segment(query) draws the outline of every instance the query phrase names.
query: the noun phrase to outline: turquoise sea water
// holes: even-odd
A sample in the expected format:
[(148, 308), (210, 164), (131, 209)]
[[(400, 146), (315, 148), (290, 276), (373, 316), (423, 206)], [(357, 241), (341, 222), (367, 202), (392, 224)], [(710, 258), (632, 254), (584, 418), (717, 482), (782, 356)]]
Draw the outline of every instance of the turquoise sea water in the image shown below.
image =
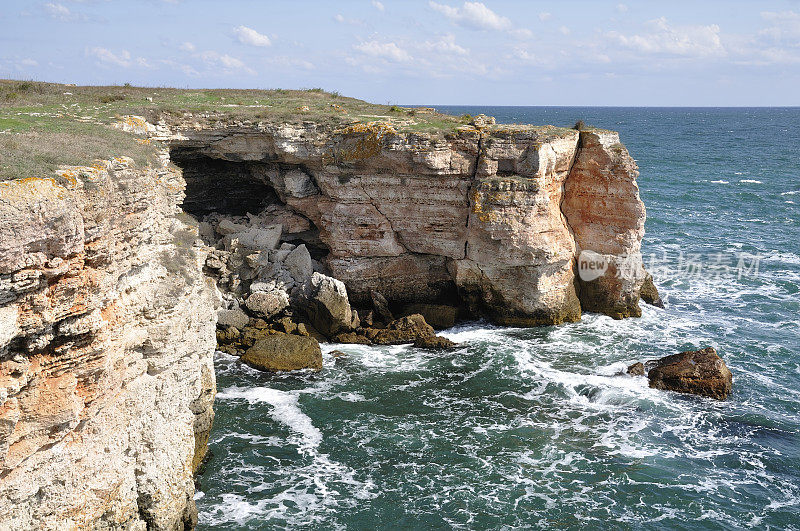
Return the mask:
[[(447, 112), (495, 115), (499, 121), (571, 126), (576, 120), (618, 131), (641, 169), (639, 184), (648, 215), (644, 248), (667, 306), (664, 310), (645, 305), (643, 318), (620, 321), (589, 314), (580, 323), (536, 329), (507, 329), (474, 322), (444, 333), (463, 346), (452, 352), (432, 353), (408, 347), (325, 346), (325, 368), (320, 374), (270, 376), (247, 368), (225, 354), (217, 354), (218, 394), (210, 458), (197, 495), (202, 529), (348, 529), (491, 528), (730, 529), (747, 528), (800, 529), (800, 130), (800, 109), (675, 109), (452, 107)], [(715, 346), (734, 373), (734, 393), (724, 402), (649, 390), (645, 379), (615, 375), (630, 363), (707, 345)], [(349, 355), (334, 361), (328, 353), (337, 347)]]

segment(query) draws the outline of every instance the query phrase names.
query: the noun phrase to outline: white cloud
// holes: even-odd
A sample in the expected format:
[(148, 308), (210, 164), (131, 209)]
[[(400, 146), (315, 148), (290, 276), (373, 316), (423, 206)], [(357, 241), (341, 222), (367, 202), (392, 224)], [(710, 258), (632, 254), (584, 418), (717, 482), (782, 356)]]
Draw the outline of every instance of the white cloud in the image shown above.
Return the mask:
[(624, 13), (628, 11), (629, 9), (629, 7), (625, 4), (621, 3), (616, 6), (616, 10), (620, 13)]
[(647, 32), (641, 34), (627, 35), (617, 32), (611, 32), (606, 35), (612, 44), (638, 53), (650, 55), (659, 54), (689, 57), (720, 56), (726, 53), (720, 35), (720, 27), (716, 24), (701, 26), (672, 26), (665, 17), (647, 22)]
[(540, 12), (538, 15), (539, 20), (542, 21), (546, 21), (551, 19), (552, 18), (552, 14), (548, 12)]
[(561, 34), (566, 36), (571, 34), (571, 30), (566, 26), (561, 25), (563, 26), (559, 27), (559, 31)]
[(480, 2), (475, 2), (465, 1), (462, 7), (454, 7), (444, 4), (440, 4), (432, 0), (428, 4), (433, 9), (441, 13), (455, 24), (472, 29), (485, 30), (509, 30), (513, 27), (511, 21), (507, 18), (497, 14)]
[(196, 51), (196, 46), (192, 43), (187, 41), (187, 42), (182, 43), (179, 47), (179, 49), (183, 51), (192, 52)]
[(524, 28), (518, 28), (520, 29), (515, 29), (508, 31), (511, 35), (519, 39), (528, 39), (534, 36), (531, 30)]
[(364, 21), (359, 19), (351, 19), (347, 18), (340, 14), (337, 14), (332, 18), (339, 23), (352, 25), (356, 26), (360, 26), (364, 25)]
[[(785, 40), (800, 40), (800, 14), (793, 11), (786, 11), (782, 12), (762, 12), (760, 17), (771, 25), (760, 31), (759, 35), (777, 42)], [(794, 46), (800, 47), (800, 42), (793, 42)]]
[(380, 1), (374, 0), (372, 0), (371, 5), (380, 11), (383, 12), (385, 9), (384, 5)]
[(130, 51), (124, 50), (116, 54), (106, 48), (98, 47), (94, 47), (87, 50), (87, 55), (95, 57), (102, 63), (119, 66), (125, 68), (126, 68), (132, 65)]
[(395, 62), (406, 62), (411, 61), (412, 57), (407, 51), (401, 48), (393, 42), (384, 43), (374, 40), (355, 45), (356, 49), (369, 56), (389, 60)]
[(64, 5), (56, 2), (49, 2), (44, 4), (44, 11), (51, 18), (64, 21), (71, 21), (81, 19), (81, 16), (70, 11), (70, 9)]
[(271, 45), (271, 42), (268, 36), (262, 34), (251, 28), (241, 25), (233, 29), (234, 34), (241, 43), (253, 46), (262, 47), (266, 47)]
[(250, 74), (256, 74), (256, 71), (248, 67), (244, 62), (239, 59), (226, 54), (221, 54), (215, 51), (206, 51), (197, 55), (208, 67), (215, 68), (221, 68), (227, 72), (236, 71), (243, 71)]
[(435, 41), (426, 41), (419, 47), (424, 51), (441, 54), (445, 54), (464, 56), (469, 55), (469, 51), (456, 43), (454, 35), (448, 34)]
[(23, 66), (38, 66), (39, 63), (35, 60), (30, 58), (25, 58), (21, 60), (20, 59), (19, 64)]
[(108, 49), (101, 47), (93, 47), (86, 50), (86, 55), (97, 59), (100, 64), (115, 66), (124, 68), (128, 68), (134, 66), (142, 68), (152, 68), (152, 66), (146, 58), (142, 57), (133, 57), (129, 51), (125, 50), (115, 53)]

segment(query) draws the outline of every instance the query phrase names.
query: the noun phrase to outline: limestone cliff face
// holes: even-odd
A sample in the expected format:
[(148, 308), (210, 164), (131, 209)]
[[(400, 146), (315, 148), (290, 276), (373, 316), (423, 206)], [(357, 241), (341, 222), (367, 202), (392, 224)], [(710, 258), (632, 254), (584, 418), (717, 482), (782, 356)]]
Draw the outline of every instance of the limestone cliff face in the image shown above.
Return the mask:
[(136, 169), (128, 158), (89, 167), (64, 170), (58, 179), (27, 179), (0, 184), (0, 529), (58, 529), (79, 528), (174, 529), (191, 526), (195, 518), (193, 470), (201, 460), (212, 419), (215, 385), (212, 358), (215, 343), (212, 286), (201, 274), (202, 257), (192, 247), (197, 230), (177, 217), (184, 184), (179, 171), (168, 169)]
[[(463, 305), (502, 324), (525, 325), (550, 324), (580, 319), (581, 309), (622, 317), (638, 314), (639, 291), (644, 277), (640, 251), (645, 209), (638, 195), (636, 166), (615, 133), (596, 130), (583, 132), (555, 127), (485, 125), (464, 127), (450, 134), (399, 133), (384, 123), (360, 124), (334, 129), (312, 122), (300, 124), (241, 123), (219, 126), (199, 118), (169, 123), (162, 121), (160, 129), (186, 171), (202, 172), (199, 168), (213, 160), (237, 163), (252, 180), (268, 184), (292, 214), (301, 216), (319, 231), (315, 236), (326, 250), (325, 261), (333, 276), (345, 282), (352, 301), (368, 302), (370, 289), (382, 292), (391, 303), (448, 302)], [(609, 262), (605, 277), (587, 282), (580, 281), (576, 259), (583, 250), (596, 252)], [(229, 175), (217, 175), (212, 186), (230, 182)]]
[[(199, 244), (197, 222), (189, 215), (250, 216), (278, 229), (265, 232), (293, 244), (281, 252), (271, 240), (267, 257), (302, 247), (308, 271), (320, 269), (345, 283), (351, 302), (370, 306), (372, 289), (381, 292), (394, 308), (411, 303), (449, 304), (506, 325), (542, 325), (578, 320), (582, 311), (599, 311), (619, 318), (638, 314), (639, 293), (646, 275), (640, 262), (645, 210), (638, 195), (636, 166), (614, 132), (523, 126), (496, 126), (484, 121), (447, 133), (400, 133), (382, 122), (341, 127), (308, 121), (299, 124), (214, 121), (208, 115), (126, 121), (170, 146), (169, 158), (180, 167), (136, 168), (129, 159), (61, 171), (58, 178), (0, 182), (0, 528), (75, 528), (178, 529), (194, 525), (193, 475), (204, 454), (214, 411), (215, 281), (203, 276), (218, 260)], [(587, 251), (603, 262), (605, 275), (582, 279), (578, 259)], [(246, 279), (229, 276), (225, 280), (229, 289)], [(357, 328), (355, 313), (343, 320)]]

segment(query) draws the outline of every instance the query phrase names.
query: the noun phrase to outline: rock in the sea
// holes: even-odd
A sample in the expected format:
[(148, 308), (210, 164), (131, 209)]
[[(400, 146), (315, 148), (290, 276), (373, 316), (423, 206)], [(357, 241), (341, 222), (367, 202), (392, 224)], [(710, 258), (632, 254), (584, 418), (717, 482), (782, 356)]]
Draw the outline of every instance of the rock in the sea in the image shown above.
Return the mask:
[(267, 292), (259, 291), (251, 294), (247, 299), (245, 303), (248, 309), (260, 316), (268, 319), (280, 313), (289, 306), (289, 298), (286, 291), (276, 289)]
[(631, 365), (627, 368), (627, 374), (634, 376), (645, 376), (645, 368), (644, 363), (638, 362)]
[(289, 334), (277, 333), (259, 340), (250, 348), (246, 352), (240, 359), (250, 366), (259, 370), (273, 372), (306, 369), (320, 370), (322, 366), (322, 356), (318, 341), (310, 337)]
[(447, 338), (440, 336), (425, 336), (417, 339), (414, 343), (414, 347), (431, 350), (443, 350), (455, 347), (457, 344)]
[(333, 339), (334, 341), (339, 343), (354, 344), (359, 344), (370, 345), (373, 343), (365, 336), (352, 331), (350, 332), (345, 332), (337, 334)]
[(353, 314), (349, 302), (346, 289), (342, 282), (333, 278), (314, 272), (303, 286), (299, 306), (306, 313), (314, 328), (327, 337), (332, 337), (338, 333), (351, 330), (353, 322)]
[(372, 329), (368, 330), (368, 336), (371, 341), (376, 344), (393, 344), (412, 343), (417, 341), (418, 339), (435, 337), (434, 329), (426, 323), (424, 317), (418, 314), (414, 314), (396, 320), (389, 323), (385, 329)]
[(660, 308), (664, 308), (664, 304), (654, 283), (652, 275), (648, 273), (640, 290), (640, 296), (643, 301), (647, 303)]
[(688, 393), (723, 400), (728, 396), (732, 387), (732, 374), (713, 347), (709, 347), (696, 351), (687, 351), (659, 359), (648, 363), (649, 370), (648, 374), (649, 384), (652, 388)]

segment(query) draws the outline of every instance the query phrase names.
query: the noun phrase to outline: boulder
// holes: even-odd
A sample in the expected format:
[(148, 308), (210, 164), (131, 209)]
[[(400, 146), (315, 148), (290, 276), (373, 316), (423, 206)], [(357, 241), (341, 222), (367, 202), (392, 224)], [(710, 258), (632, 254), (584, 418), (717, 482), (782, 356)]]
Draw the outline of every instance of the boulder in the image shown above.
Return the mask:
[(355, 332), (345, 332), (337, 334), (333, 339), (336, 343), (354, 344), (358, 344), (371, 345), (372, 343), (368, 338)]
[(654, 388), (698, 395), (723, 400), (729, 395), (732, 387), (732, 374), (713, 347), (709, 347), (696, 351), (687, 351), (665, 357), (658, 360), (648, 362), (648, 376), (650, 388)]
[(450, 328), (454, 326), (458, 316), (458, 308), (454, 306), (434, 304), (409, 304), (404, 309), (405, 315), (419, 314), (423, 316), (426, 322), (436, 329), (443, 329)]
[(664, 304), (654, 283), (652, 275), (648, 273), (640, 290), (640, 298), (647, 303), (660, 308), (664, 308)]
[(217, 311), (217, 325), (221, 327), (232, 327), (238, 329), (244, 328), (249, 323), (249, 317), (241, 309), (221, 309)]
[(296, 282), (301, 284), (310, 278), (314, 271), (311, 256), (305, 245), (301, 244), (288, 253), (288, 254), (282, 262)]
[(233, 234), (244, 231), (248, 228), (244, 225), (235, 223), (228, 219), (224, 219), (219, 222), (216, 228), (216, 232), (223, 236)]
[(238, 241), (239, 246), (254, 250), (270, 250), (275, 249), (280, 240), (283, 228), (279, 225), (274, 225), (264, 228), (256, 228), (252, 227), (244, 231), (229, 235), (231, 248), (236, 247), (233, 243), (234, 240)]
[(378, 318), (382, 320), (385, 323), (389, 323), (395, 320), (393, 315), (389, 308), (387, 300), (381, 293), (371, 289), (370, 295), (375, 312)]
[(248, 297), (245, 303), (248, 309), (260, 316), (269, 319), (281, 312), (289, 306), (289, 298), (287, 292), (276, 289), (268, 292), (260, 291), (253, 293)]
[(431, 350), (443, 350), (455, 347), (457, 344), (447, 338), (440, 336), (426, 336), (417, 339), (414, 343), (414, 347)]
[(299, 301), (299, 307), (306, 313), (314, 328), (329, 338), (340, 332), (345, 332), (351, 329), (353, 322), (353, 316), (345, 286), (342, 282), (333, 278), (314, 272), (303, 286)]
[(288, 371), (304, 369), (320, 370), (322, 366), (322, 353), (318, 342), (313, 338), (297, 335), (278, 333), (266, 337), (257, 341), (240, 359), (246, 364), (258, 370), (274, 372), (279, 371)]
[(626, 373), (635, 376), (645, 376), (645, 366), (640, 361), (631, 365), (627, 369)]
[(423, 338), (432, 338), (436, 336), (433, 328), (427, 324), (423, 316), (418, 314), (415, 314), (390, 322), (385, 329), (367, 329), (367, 335), (372, 342), (376, 344), (394, 344), (411, 343)]

